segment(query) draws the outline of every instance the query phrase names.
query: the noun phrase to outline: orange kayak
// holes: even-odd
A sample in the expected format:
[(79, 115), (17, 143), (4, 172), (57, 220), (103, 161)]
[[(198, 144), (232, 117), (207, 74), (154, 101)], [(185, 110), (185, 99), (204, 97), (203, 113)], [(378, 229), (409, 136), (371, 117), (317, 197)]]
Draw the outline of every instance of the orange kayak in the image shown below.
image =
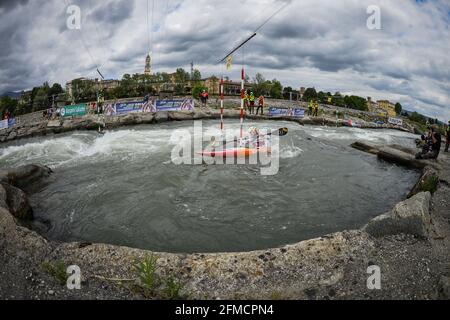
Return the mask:
[(256, 154), (259, 152), (267, 152), (266, 148), (255, 149), (257, 148), (234, 148), (232, 149), (228, 149), (216, 151), (205, 151), (199, 154), (203, 155), (201, 156), (214, 157), (221, 157), (225, 158), (230, 157), (248, 157), (252, 155)]

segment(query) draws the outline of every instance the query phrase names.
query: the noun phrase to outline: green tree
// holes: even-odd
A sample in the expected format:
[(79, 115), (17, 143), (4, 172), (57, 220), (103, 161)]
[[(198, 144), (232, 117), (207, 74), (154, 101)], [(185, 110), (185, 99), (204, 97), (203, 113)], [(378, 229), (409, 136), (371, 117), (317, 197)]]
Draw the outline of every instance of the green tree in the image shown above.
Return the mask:
[(199, 70), (195, 69), (193, 72), (192, 77), (190, 80), (194, 82), (200, 82), (202, 78), (201, 73)]
[(395, 110), (398, 116), (399, 115), (402, 113), (403, 109), (401, 104), (400, 103), (396, 103), (395, 108)]
[(270, 96), (275, 99), (282, 99), (283, 97), (283, 87), (280, 81), (274, 79), (271, 81), (270, 92)]
[(4, 97), (0, 98), (0, 114), (2, 118), (2, 120), (4, 116), (7, 111), (12, 115), (16, 115), (18, 105), (18, 101), (9, 97)]
[(427, 122), (427, 118), (423, 115), (417, 112), (413, 112), (409, 117), (409, 118), (411, 121), (419, 123), (425, 125)]
[(337, 92), (333, 95), (332, 100), (333, 105), (340, 107), (345, 107), (346, 105), (344, 99), (344, 97), (338, 92)]
[(186, 84), (189, 79), (189, 73), (187, 73), (183, 68), (179, 68), (176, 70), (175, 79), (175, 93), (178, 95), (183, 95), (185, 94), (185, 90)]
[(48, 82), (45, 82), (41, 87), (35, 88), (33, 90), (34, 95), (32, 103), (32, 111), (38, 111), (47, 109), (50, 105), (50, 101), (49, 96), (50, 88)]
[(56, 95), (58, 95), (64, 93), (64, 91), (62, 87), (59, 83), (54, 83), (52, 87), (49, 90), (49, 96)]
[(349, 108), (363, 111), (367, 111), (368, 110), (366, 101), (364, 98), (352, 95), (353, 96), (345, 96), (344, 99), (345, 105)]
[(270, 89), (271, 83), (267, 81), (261, 73), (257, 73), (254, 79), (253, 80), (254, 84), (253, 89), (255, 96), (265, 95), (266, 96), (270, 93)]
[(305, 91), (303, 98), (304, 101), (308, 101), (307, 102), (318, 98), (318, 95), (315, 88), (307, 88)]
[(91, 80), (84, 80), (78, 79), (73, 81), (72, 82), (72, 92), (73, 98), (75, 102), (82, 102), (95, 101), (96, 99), (96, 91), (94, 86), (94, 82)]
[(207, 90), (207, 88), (203, 86), (199, 85), (195, 85), (197, 86), (194, 86), (192, 90), (192, 94), (193, 98), (199, 98), (200, 94), (204, 91), (202, 90)]

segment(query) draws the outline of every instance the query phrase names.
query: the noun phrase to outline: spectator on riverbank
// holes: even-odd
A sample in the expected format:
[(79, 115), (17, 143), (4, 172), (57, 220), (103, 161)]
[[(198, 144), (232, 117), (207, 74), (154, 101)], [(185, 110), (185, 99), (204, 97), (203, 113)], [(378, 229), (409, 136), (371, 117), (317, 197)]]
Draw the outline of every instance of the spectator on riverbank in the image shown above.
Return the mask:
[(319, 105), (317, 101), (315, 101), (313, 107), (313, 117), (318, 117), (319, 107)]
[(258, 105), (256, 113), (257, 116), (260, 110), (261, 111), (261, 115), (263, 115), (263, 112), (265, 103), (265, 99), (264, 95), (261, 95), (258, 99)]
[(8, 120), (10, 118), (10, 114), (9, 110), (6, 110), (6, 112), (4, 114), (3, 120)]
[(311, 100), (308, 105), (308, 116), (312, 116), (313, 114), (313, 110), (314, 104), (313, 100)]
[(248, 111), (249, 112), (250, 112), (249, 97), (249, 93), (248, 91), (244, 91), (244, 110)]
[(202, 90), (204, 91), (200, 94), (201, 103), (202, 101), (202, 106), (205, 107), (207, 106), (207, 100), (209, 99), (209, 95), (207, 91), (206, 90)]
[(446, 141), (445, 151), (443, 152), (449, 152), (450, 140), (450, 121), (449, 121), (447, 126), (446, 129), (445, 133)]
[(424, 148), (421, 152), (416, 155), (416, 159), (437, 159), (439, 155), (441, 147), (442, 139), (441, 135), (439, 132), (438, 127), (434, 125), (430, 129), (427, 139), (428, 144), (432, 146), (429, 149), (426, 145)]
[(250, 110), (250, 114), (254, 114), (255, 112), (255, 100), (256, 100), (255, 96), (252, 91), (249, 96)]

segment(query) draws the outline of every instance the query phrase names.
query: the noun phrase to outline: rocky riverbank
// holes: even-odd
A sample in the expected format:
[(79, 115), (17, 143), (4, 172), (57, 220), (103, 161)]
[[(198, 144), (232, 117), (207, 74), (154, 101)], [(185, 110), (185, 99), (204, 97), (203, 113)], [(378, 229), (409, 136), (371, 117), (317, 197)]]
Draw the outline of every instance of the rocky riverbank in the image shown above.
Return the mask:
[[(102, 128), (109, 130), (121, 127), (144, 124), (151, 124), (162, 123), (172, 121), (188, 121), (199, 120), (220, 119), (220, 111), (216, 109), (211, 109), (197, 109), (191, 112), (174, 112), (140, 113), (117, 116), (102, 116), (97, 115), (86, 116), (81, 118), (69, 119), (45, 120), (37, 122), (18, 125), (0, 132), (0, 142), (6, 142), (26, 138), (40, 136), (52, 135), (79, 130), (98, 130)], [(326, 115), (319, 117), (306, 117), (302, 119), (297, 119), (290, 117), (281, 117), (273, 118), (266, 116), (247, 115), (246, 118), (250, 120), (276, 120), (293, 121), (303, 125), (319, 125), (342, 126), (348, 126), (348, 121), (341, 119), (337, 119)], [(361, 128), (380, 129), (392, 129), (410, 132), (410, 130), (400, 127), (387, 124), (381, 125), (359, 119), (359, 125)], [(224, 119), (239, 119), (241, 111), (232, 109), (226, 109), (224, 113)]]
[[(0, 172), (0, 299), (152, 299), (181, 297), (191, 299), (437, 299), (450, 299), (450, 199), (450, 168), (448, 156), (443, 155), (438, 162), (426, 161), (414, 162), (413, 168), (423, 168), (424, 174), (407, 199), (388, 212), (373, 220), (360, 230), (345, 231), (303, 242), (274, 249), (242, 253), (206, 254), (168, 254), (102, 244), (80, 243), (60, 243), (48, 240), (23, 226), (25, 221), (33, 216), (26, 197), (39, 183), (43, 183), (52, 172), (48, 167), (28, 166)], [(377, 154), (382, 160), (405, 164), (412, 162), (411, 154), (394, 146), (385, 147), (358, 142), (358, 149)], [(72, 264), (81, 268), (81, 290), (69, 290), (66, 286), (66, 268)], [(375, 265), (381, 268), (381, 290), (367, 289), (368, 267)], [(131, 122), (135, 115), (125, 117)], [(166, 121), (175, 115), (167, 114)]]

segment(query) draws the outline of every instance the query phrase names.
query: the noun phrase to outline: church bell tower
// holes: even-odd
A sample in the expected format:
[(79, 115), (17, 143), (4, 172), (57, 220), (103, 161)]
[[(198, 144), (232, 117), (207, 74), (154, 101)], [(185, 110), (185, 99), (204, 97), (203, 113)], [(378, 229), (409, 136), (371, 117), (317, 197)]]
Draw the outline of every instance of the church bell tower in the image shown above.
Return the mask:
[(147, 75), (151, 75), (151, 58), (149, 53), (146, 58), (145, 66), (145, 70), (144, 74)]

